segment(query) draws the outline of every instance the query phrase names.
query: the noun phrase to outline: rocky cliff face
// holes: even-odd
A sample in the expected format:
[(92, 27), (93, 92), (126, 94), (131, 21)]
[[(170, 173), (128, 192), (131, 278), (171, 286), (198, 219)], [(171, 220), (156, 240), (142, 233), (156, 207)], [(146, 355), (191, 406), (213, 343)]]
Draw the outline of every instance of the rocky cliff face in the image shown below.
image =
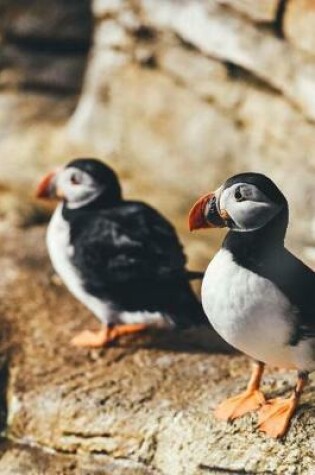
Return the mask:
[[(88, 0), (46, 3), (30, 0), (26, 3), (17, 1), (3, 3), (2, 25), (0, 143), (2, 158), (0, 169), (2, 182), (29, 185), (49, 163), (63, 162), (74, 155), (97, 155), (111, 162), (123, 176), (127, 193), (140, 197), (147, 197), (177, 223), (187, 242), (185, 218), (190, 205), (199, 194), (215, 186), (229, 174), (245, 170), (263, 171), (276, 180), (288, 196), (291, 207), (290, 243), (308, 260), (314, 258), (315, 226), (314, 182), (315, 61), (313, 27), (315, 23), (315, 4), (310, 0), (269, 0), (263, 3), (244, 0), (134, 0), (95, 0), (90, 6)], [(196, 262), (204, 264), (206, 260), (204, 244), (195, 249), (189, 241), (189, 249)]]

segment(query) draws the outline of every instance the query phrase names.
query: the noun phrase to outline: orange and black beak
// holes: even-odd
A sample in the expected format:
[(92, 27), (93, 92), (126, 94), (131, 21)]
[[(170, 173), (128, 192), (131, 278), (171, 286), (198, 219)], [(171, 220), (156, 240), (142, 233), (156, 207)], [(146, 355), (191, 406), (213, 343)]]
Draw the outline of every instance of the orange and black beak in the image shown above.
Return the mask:
[(226, 216), (225, 212), (220, 213), (217, 208), (216, 197), (215, 193), (212, 192), (205, 195), (198, 199), (198, 200), (191, 209), (189, 215), (189, 227), (190, 231), (205, 228), (221, 228), (226, 226)]
[(36, 197), (42, 199), (51, 199), (62, 198), (58, 193), (55, 182), (55, 178), (59, 170), (60, 169), (58, 169), (49, 173), (42, 178), (39, 183), (36, 189), (35, 194)]

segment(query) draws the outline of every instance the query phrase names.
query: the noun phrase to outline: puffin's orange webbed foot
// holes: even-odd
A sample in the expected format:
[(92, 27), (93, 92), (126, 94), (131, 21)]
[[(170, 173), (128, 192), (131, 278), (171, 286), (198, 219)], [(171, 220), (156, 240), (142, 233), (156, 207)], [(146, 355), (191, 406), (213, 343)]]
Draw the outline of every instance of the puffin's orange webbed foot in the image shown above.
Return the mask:
[(260, 409), (259, 414), (258, 428), (265, 433), (271, 437), (277, 438), (281, 438), (287, 433), (290, 423), (290, 421), (296, 409), (298, 403), (296, 397), (292, 397), (288, 399), (281, 399), (279, 398), (270, 400)]
[(118, 325), (114, 326), (109, 329), (109, 341), (113, 341), (118, 338), (125, 335), (142, 332), (148, 328), (148, 325), (144, 324), (126, 324), (122, 325)]
[(278, 398), (269, 400), (260, 410), (259, 415), (258, 428), (270, 436), (276, 438), (282, 438), (288, 431), (291, 419), (294, 414), (297, 407), (304, 388), (308, 381), (308, 371), (300, 371), (298, 374), (298, 380), (294, 391), (290, 398), (284, 399)]
[(72, 339), (71, 342), (72, 346), (91, 348), (98, 348), (102, 347), (124, 335), (135, 333), (143, 331), (147, 328), (147, 324), (133, 324), (129, 325), (119, 325), (111, 327), (104, 327), (97, 331), (84, 330), (79, 334)]
[(94, 348), (98, 348), (106, 345), (110, 341), (109, 336), (109, 328), (105, 327), (98, 330), (100, 331), (95, 331), (85, 330), (78, 334), (78, 335), (71, 339), (71, 344), (77, 347)]
[(233, 420), (249, 412), (256, 410), (265, 403), (265, 398), (262, 392), (258, 390), (247, 390), (242, 393), (238, 395), (228, 399), (224, 401), (219, 405), (215, 411), (215, 417), (221, 420)]
[(233, 420), (249, 412), (256, 410), (266, 402), (263, 393), (259, 390), (260, 384), (264, 369), (264, 364), (260, 362), (255, 362), (253, 366), (252, 374), (246, 390), (240, 394), (224, 401), (217, 407), (214, 414), (216, 418), (223, 420)]

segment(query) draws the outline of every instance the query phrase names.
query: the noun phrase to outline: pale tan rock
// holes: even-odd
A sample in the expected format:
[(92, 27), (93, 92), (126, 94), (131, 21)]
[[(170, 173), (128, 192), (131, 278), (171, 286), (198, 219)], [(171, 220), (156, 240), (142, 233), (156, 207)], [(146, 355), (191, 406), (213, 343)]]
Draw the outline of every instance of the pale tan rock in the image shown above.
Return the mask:
[(124, 49), (131, 46), (131, 41), (125, 29), (121, 26), (114, 20), (108, 20), (101, 23), (96, 29), (94, 39), (94, 43), (97, 48), (120, 48)]
[(155, 469), (146, 467), (144, 464), (121, 460), (116, 461), (109, 457), (103, 454), (85, 454), (78, 456), (63, 454), (45, 448), (33, 447), (23, 444), (12, 443), (4, 441), (0, 442), (0, 471), (1, 475), (92, 475), (160, 475)]
[(237, 107), (240, 102), (243, 98), (245, 93), (245, 88), (239, 83), (231, 84), (226, 66), (216, 60), (207, 57), (202, 55), (198, 55), (194, 52), (175, 45), (174, 46), (162, 48), (158, 54), (159, 64), (162, 70), (172, 77), (177, 81), (182, 83), (187, 89), (193, 91), (204, 100), (211, 99), (216, 101), (218, 105), (227, 111)]
[(123, 9), (119, 11), (118, 18), (119, 24), (124, 26), (127, 30), (131, 30), (134, 31), (140, 28), (141, 26), (141, 18), (139, 18), (134, 11), (126, 9)]
[(148, 21), (160, 28), (170, 29), (204, 53), (224, 61), (228, 61), (245, 69), (252, 73), (272, 87), (280, 91), (297, 106), (298, 106), (307, 117), (315, 121), (315, 59), (307, 57), (297, 51), (291, 49), (289, 45), (270, 34), (257, 30), (252, 24), (221, 7), (213, 0), (206, 2), (198, 0), (188, 0), (183, 4), (162, 0), (157, 8), (154, 0), (141, 0)]
[(233, 8), (245, 14), (254, 20), (260, 22), (272, 22), (275, 20), (280, 0), (264, 0), (260, 1), (250, 0), (216, 0), (219, 4), (231, 6)]
[[(85, 86), (86, 90), (90, 90), (92, 94), (84, 94), (72, 118), (68, 125), (68, 133), (71, 140), (78, 144), (88, 143), (92, 142), (94, 150), (102, 154), (114, 154), (118, 149), (118, 143), (120, 138), (121, 130), (119, 124), (121, 120), (115, 113), (112, 108), (111, 97), (111, 86), (115, 81), (124, 65), (130, 61), (130, 56), (125, 52), (113, 50), (95, 50), (90, 58), (90, 67), (87, 73), (85, 81)], [(105, 144), (104, 137), (100, 137), (99, 125), (103, 130), (102, 134), (108, 137)]]
[(284, 21), (284, 26), (283, 26), (286, 38), (295, 46), (300, 49), (305, 51), (315, 57), (315, 4), (314, 0), (288, 0), (285, 12)]
[[(233, 149), (237, 147), (238, 135), (234, 125), (222, 112), (206, 104), (173, 83), (172, 79), (163, 74), (131, 67), (116, 73), (110, 84), (108, 103), (97, 102), (93, 92), (86, 95), (87, 100), (94, 100), (95, 107), (91, 108), (88, 103), (82, 103), (70, 123), (70, 133), (78, 131), (77, 124), (82, 124), (82, 132), (77, 134), (83, 139), (83, 133), (94, 136), (93, 145), (101, 154), (104, 145), (113, 147), (107, 151), (119, 154), (135, 166), (145, 167), (148, 172), (160, 162), (159, 179), (162, 185), (173, 186), (178, 189), (186, 188), (186, 193), (197, 193), (198, 181), (200, 187), (209, 186), (210, 182), (224, 173), (220, 168), (223, 158), (232, 154)], [(210, 172), (210, 176), (204, 176), (203, 180), (208, 185), (201, 183), (197, 172), (192, 176), (191, 166), (183, 167), (182, 163), (191, 163), (192, 157), (198, 157), (198, 168), (208, 164), (210, 148), (211, 150), (213, 168)], [(221, 140), (222, 129), (228, 138), (224, 144)], [(177, 180), (179, 168), (181, 172), (180, 182)], [(104, 133), (107, 139), (105, 144), (103, 139)], [(151, 181), (149, 172), (148, 183)], [(97, 125), (102, 123), (101, 129)]]
[(93, 12), (96, 18), (101, 17), (106, 17), (107, 15), (111, 15), (116, 14), (122, 10), (126, 4), (126, 0), (93, 0), (92, 5)]

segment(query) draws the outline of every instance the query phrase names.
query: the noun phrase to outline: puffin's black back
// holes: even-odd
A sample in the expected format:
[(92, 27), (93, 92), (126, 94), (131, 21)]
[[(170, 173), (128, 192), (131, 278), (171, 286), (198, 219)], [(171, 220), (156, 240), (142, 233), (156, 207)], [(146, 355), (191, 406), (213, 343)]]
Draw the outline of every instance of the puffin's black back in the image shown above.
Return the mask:
[[(204, 314), (200, 303), (189, 286), (189, 275), (185, 268), (186, 258), (175, 231), (169, 222), (155, 210), (144, 203), (125, 201), (112, 194), (108, 196), (108, 191), (118, 187), (106, 185), (104, 193), (93, 202), (79, 209), (70, 209), (64, 204), (63, 215), (70, 225), (70, 239), (74, 250), (73, 263), (79, 272), (85, 288), (91, 295), (111, 302), (120, 311), (157, 311), (168, 314), (180, 328), (208, 322)], [(80, 168), (89, 173), (90, 162), (84, 163), (80, 160)], [(72, 161), (69, 166), (77, 166), (76, 161)]]

